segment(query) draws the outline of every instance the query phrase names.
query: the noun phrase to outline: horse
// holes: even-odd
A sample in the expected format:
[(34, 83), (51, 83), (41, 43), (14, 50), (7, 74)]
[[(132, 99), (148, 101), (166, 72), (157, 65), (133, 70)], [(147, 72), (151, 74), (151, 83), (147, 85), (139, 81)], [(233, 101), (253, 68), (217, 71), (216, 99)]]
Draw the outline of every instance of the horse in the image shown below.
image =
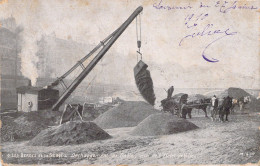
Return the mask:
[(178, 104), (173, 98), (167, 99), (167, 98), (161, 101), (161, 106), (163, 107), (162, 111), (166, 112), (170, 112), (172, 115), (176, 114), (176, 111), (174, 111), (178, 109)]
[(241, 112), (245, 107), (245, 105), (249, 103), (250, 101), (251, 103), (251, 100), (250, 96), (244, 96), (246, 97), (241, 97), (239, 100), (238, 98), (240, 109)]
[(226, 114), (225, 120), (228, 121), (228, 115), (230, 114), (230, 110), (232, 107), (232, 98), (228, 96), (225, 98), (224, 98), (223, 102), (220, 106), (219, 109), (219, 116), (221, 121), (224, 122), (224, 117)]
[(232, 99), (232, 105), (230, 109), (230, 113), (233, 114), (235, 113), (235, 107), (238, 106), (239, 106), (239, 101), (236, 99)]
[[(191, 112), (193, 108), (198, 109), (202, 109), (204, 111), (205, 115), (205, 117), (208, 117), (207, 112), (207, 108), (209, 105), (211, 101), (211, 99), (209, 98), (204, 98), (206, 99), (202, 99), (194, 101), (187, 102), (187, 104), (183, 104), (181, 108), (181, 110), (182, 116), (185, 120), (186, 118), (187, 113), (190, 119), (191, 117)], [(190, 105), (192, 106), (189, 106)]]
[(251, 99), (250, 96), (245, 96), (237, 99), (233, 98), (235, 99), (232, 99), (232, 106), (230, 110), (232, 115), (233, 112), (234, 114), (234, 110), (236, 109), (234, 109), (236, 106), (239, 107), (240, 111), (242, 111), (245, 107), (245, 105), (249, 103), (250, 101), (251, 103)]

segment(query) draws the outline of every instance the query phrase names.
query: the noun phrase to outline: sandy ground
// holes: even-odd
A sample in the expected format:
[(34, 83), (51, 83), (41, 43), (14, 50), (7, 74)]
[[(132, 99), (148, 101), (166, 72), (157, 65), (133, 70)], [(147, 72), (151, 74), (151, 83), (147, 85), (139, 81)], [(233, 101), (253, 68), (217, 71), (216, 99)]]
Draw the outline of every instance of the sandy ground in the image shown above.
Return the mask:
[(113, 138), (106, 140), (93, 142), (93, 143), (71, 146), (52, 146), (48, 147), (38, 146), (28, 146), (26, 142), (10, 142), (1, 145), (2, 157), (5, 163), (24, 164), (100, 164), (236, 164), (255, 163), (259, 162), (260, 156), (260, 113), (253, 113), (255, 114), (233, 115), (230, 116), (230, 121), (225, 123), (213, 122), (208, 118), (202, 117), (195, 117), (189, 120), (201, 128), (195, 130), (166, 136), (148, 137), (131, 136), (129, 133), (134, 127), (108, 129), (106, 130)]

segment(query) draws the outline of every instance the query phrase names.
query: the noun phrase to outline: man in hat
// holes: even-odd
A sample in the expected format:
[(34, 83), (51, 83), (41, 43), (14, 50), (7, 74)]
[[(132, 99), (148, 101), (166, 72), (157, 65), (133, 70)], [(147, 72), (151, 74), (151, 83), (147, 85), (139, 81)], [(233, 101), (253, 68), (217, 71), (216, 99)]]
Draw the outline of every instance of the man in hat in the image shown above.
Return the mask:
[(168, 89), (167, 94), (167, 99), (170, 99), (172, 96), (174, 89), (174, 87), (172, 86)]

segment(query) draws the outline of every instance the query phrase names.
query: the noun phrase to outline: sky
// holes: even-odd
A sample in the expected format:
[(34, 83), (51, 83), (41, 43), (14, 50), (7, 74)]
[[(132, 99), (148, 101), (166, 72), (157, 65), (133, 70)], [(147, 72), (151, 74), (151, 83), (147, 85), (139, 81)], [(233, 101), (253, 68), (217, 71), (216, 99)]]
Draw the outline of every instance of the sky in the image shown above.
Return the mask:
[[(23, 0), (19, 1), (9, 0), (1, 0), (0, 5), (0, 19), (13, 16), (16, 20), (17, 24), (23, 26), (24, 30), (22, 34), (24, 39), (22, 51), (20, 55), (22, 60), (22, 71), (23, 75), (35, 81), (39, 74), (34, 64), (40, 59), (36, 56), (37, 48), (36, 41), (40, 39), (43, 34), (48, 35), (55, 33), (56, 37), (63, 39), (68, 39), (89, 45), (96, 45), (121, 25), (139, 5), (144, 7), (141, 16), (141, 34), (142, 44), (141, 51), (143, 55), (143, 60), (148, 66), (155, 86), (165, 88), (173, 85), (177, 88), (222, 88), (235, 87), (260, 89), (260, 61), (258, 36), (259, 38), (259, 6), (258, 1), (242, 1), (238, 2), (230, 1), (222, 7), (224, 1), (213, 1), (207, 2), (194, 0), (190, 1), (164, 0), (92, 0), (59, 0), (33, 1)], [(134, 20), (114, 44), (102, 60), (103, 68), (99, 63), (93, 72), (98, 74), (96, 82), (116, 84), (135, 85), (133, 69), (137, 62), (136, 55), (137, 48), (136, 43), (136, 24)], [(72, 56), (63, 58), (75, 63), (77, 59)], [(218, 62), (213, 63), (205, 60), (202, 55), (211, 60), (217, 58)], [(93, 76), (85, 78), (90, 81)]]

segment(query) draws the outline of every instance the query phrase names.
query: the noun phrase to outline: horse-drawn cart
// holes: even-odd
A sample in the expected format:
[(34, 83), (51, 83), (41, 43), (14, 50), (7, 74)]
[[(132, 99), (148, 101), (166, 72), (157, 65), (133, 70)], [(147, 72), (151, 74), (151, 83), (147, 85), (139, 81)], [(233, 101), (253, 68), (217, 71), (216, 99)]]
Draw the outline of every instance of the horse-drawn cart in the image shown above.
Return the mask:
[(210, 104), (211, 106), (211, 102), (209, 98), (194, 99), (190, 101), (188, 99), (188, 94), (180, 93), (179, 93), (170, 98), (167, 98), (161, 101), (161, 106), (163, 107), (162, 111), (173, 113), (171, 114), (176, 115), (179, 117), (186, 118), (187, 113), (188, 115), (191, 119), (191, 112), (193, 108), (200, 109), (201, 109), (205, 112), (205, 116), (207, 117), (207, 113), (206, 109)]

